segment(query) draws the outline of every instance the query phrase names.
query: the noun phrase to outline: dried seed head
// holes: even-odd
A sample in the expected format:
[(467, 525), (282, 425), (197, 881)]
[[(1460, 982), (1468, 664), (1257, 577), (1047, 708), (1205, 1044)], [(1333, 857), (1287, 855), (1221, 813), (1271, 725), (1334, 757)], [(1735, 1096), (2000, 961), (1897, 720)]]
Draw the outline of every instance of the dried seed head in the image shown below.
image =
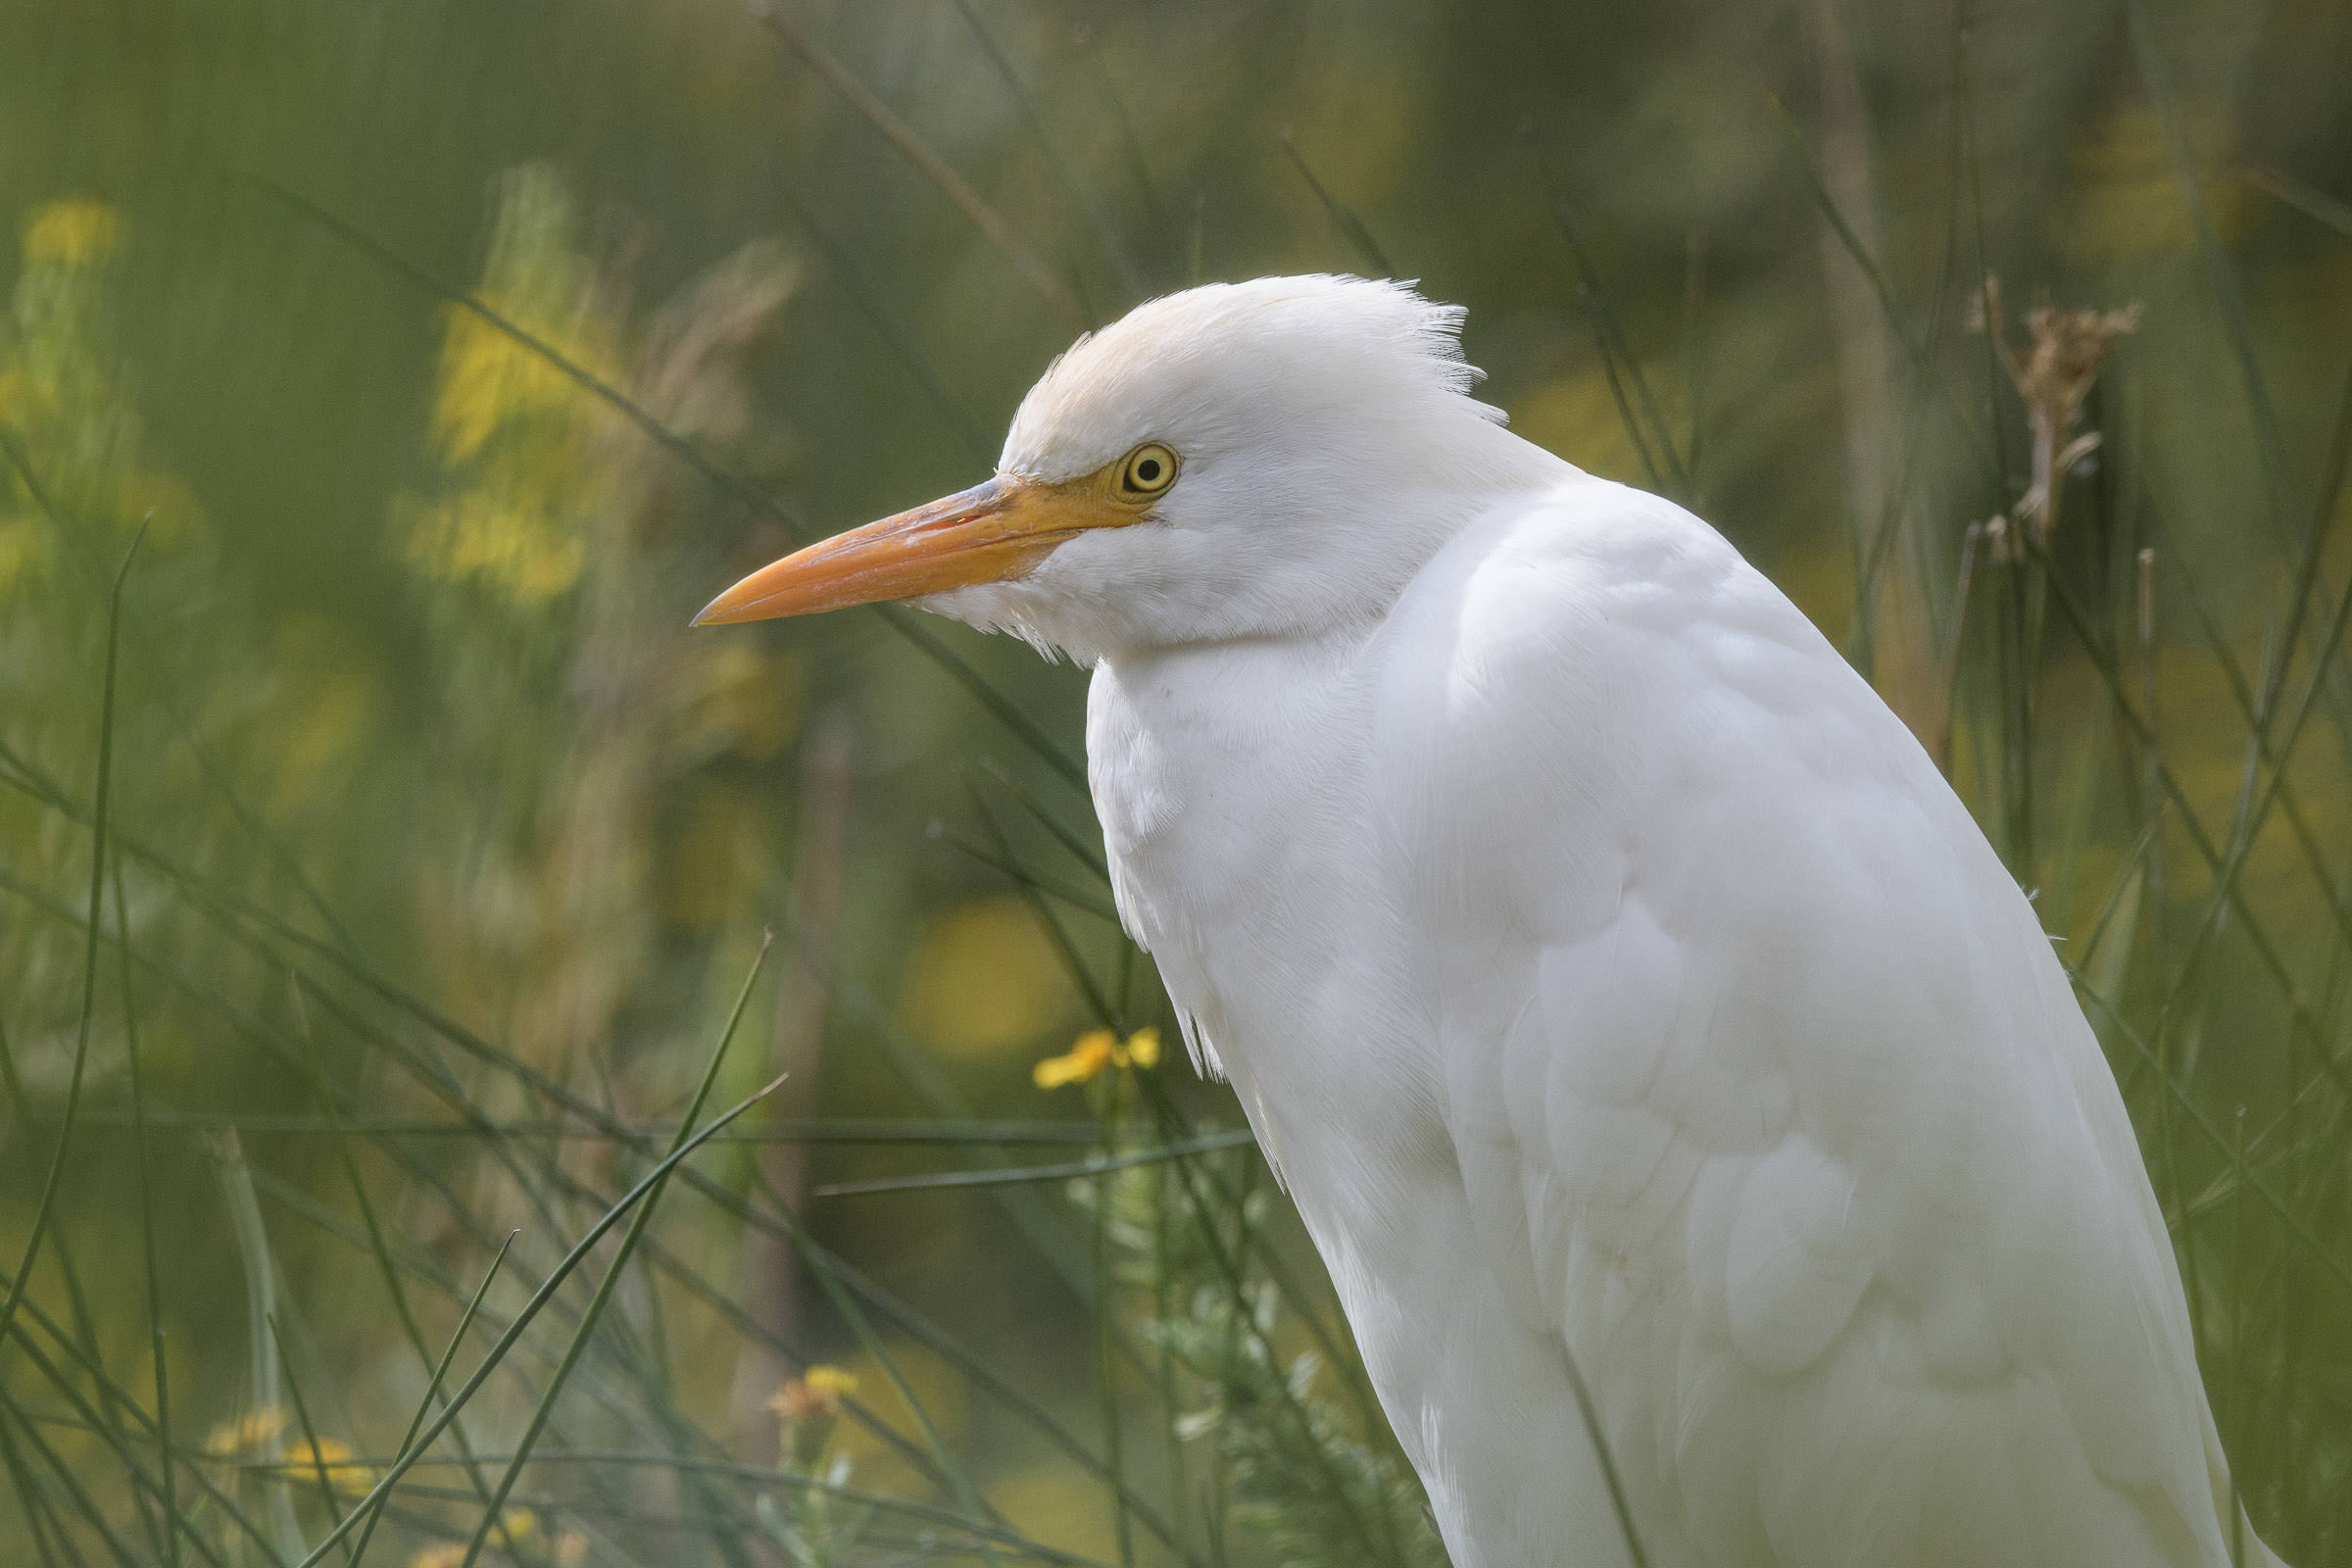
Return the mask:
[(2108, 312), (2061, 310), (2044, 303), (2028, 312), (2029, 350), (2013, 364), (2012, 373), (2021, 396), (2038, 420), (2046, 418), (2052, 430), (2069, 429), (2097, 374), (2099, 367), (2116, 340), (2135, 330), (2140, 314), (2137, 304)]
[[(2095, 432), (2067, 441), (2105, 357), (2119, 338), (2135, 330), (2140, 316), (2137, 303), (2113, 311), (2061, 310), (2040, 299), (2026, 315), (2027, 341), (2021, 349), (2007, 339), (1999, 279), (1989, 274), (1970, 306), (1969, 328), (1992, 333), (2012, 381), (2027, 410), (2034, 436), (2033, 483), (2013, 511), (2036, 544), (2046, 544), (2055, 525), (2058, 489), (2066, 472), (2097, 449), (2100, 439)], [(1994, 564), (2003, 565), (2018, 559), (2021, 541), (1988, 524), (1987, 539)]]

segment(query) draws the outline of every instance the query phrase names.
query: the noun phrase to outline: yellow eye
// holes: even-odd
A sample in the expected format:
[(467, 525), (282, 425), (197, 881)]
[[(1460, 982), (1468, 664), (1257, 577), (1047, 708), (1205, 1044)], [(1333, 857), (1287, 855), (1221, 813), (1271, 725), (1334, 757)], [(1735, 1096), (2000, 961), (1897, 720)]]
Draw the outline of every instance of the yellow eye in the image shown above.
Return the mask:
[(1152, 497), (1164, 492), (1175, 480), (1180, 461), (1176, 453), (1165, 445), (1153, 442), (1142, 445), (1129, 454), (1121, 466), (1119, 484), (1122, 495), (1131, 499)]

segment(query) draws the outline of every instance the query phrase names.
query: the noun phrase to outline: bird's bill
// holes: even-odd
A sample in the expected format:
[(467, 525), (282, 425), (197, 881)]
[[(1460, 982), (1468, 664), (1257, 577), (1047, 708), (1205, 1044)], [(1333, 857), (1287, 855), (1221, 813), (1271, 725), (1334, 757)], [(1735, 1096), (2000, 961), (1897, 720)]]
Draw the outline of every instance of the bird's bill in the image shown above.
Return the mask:
[(1059, 544), (1085, 530), (1134, 521), (1133, 513), (1105, 500), (1093, 483), (1051, 484), (1001, 474), (967, 490), (812, 544), (753, 573), (721, 594), (695, 617), (694, 625), (724, 624), (802, 614), (882, 601), (916, 598), (964, 586), (1014, 579), (1026, 574)]

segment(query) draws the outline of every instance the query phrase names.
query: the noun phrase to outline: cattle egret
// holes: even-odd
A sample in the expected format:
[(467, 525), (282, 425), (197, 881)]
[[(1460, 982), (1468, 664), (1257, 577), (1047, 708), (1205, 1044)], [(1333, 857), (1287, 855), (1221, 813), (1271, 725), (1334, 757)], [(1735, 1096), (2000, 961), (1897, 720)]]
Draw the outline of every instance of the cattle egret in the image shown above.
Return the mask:
[(802, 550), (728, 589), (699, 618), (727, 623), (898, 598), (1090, 664), (1087, 764), (1123, 923), (1156, 960), (1197, 1061), (1227, 1076), (1328, 1265), (1375, 1386), (1459, 1568), (1587, 1565), (2203, 1565), (2273, 1561), (2235, 1509), (2166, 1230), (2116, 1084), (2031, 906), (1922, 747), (1806, 617), (1707, 525), (1665, 500), (1592, 476), (1507, 431), (1457, 346), (1462, 315), (1397, 283), (1314, 275), (1201, 287), (1147, 304), (1060, 355), (1017, 411), (996, 474), (974, 488)]

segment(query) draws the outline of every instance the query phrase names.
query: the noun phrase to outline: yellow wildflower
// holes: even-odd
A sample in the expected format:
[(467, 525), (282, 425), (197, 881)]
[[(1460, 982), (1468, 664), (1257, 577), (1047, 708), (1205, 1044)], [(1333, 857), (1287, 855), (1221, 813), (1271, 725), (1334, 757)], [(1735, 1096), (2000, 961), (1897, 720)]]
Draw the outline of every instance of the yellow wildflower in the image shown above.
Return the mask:
[(271, 1406), (249, 1411), (237, 1420), (218, 1425), (205, 1440), (205, 1452), (215, 1457), (227, 1457), (258, 1447), (282, 1432), (288, 1424), (289, 1416), (283, 1408)]
[(502, 495), (473, 490), (457, 494), (413, 515), (407, 552), (410, 563), (426, 576), (452, 581), (477, 579), (525, 609), (534, 608), (569, 591), (578, 581), (586, 566), (586, 541), (571, 530), (569, 515), (540, 505), (535, 498), (519, 497), (520, 505), (509, 505)]
[(25, 264), (55, 263), (77, 268), (104, 261), (112, 254), (120, 234), (120, 218), (112, 207), (93, 200), (66, 200), (49, 203), (37, 210), (24, 231), (23, 251)]
[(329, 1485), (338, 1490), (362, 1492), (373, 1484), (373, 1475), (369, 1467), (354, 1462), (353, 1450), (345, 1444), (330, 1437), (320, 1437), (312, 1445), (297, 1445), (288, 1453), (288, 1462), (299, 1467), (304, 1477), (315, 1477), (322, 1471)]
[(1090, 1081), (1110, 1063), (1116, 1038), (1110, 1030), (1096, 1030), (1081, 1036), (1066, 1054), (1040, 1060), (1033, 1069), (1033, 1080), (1038, 1088), (1050, 1091), (1069, 1084)]
[(804, 1381), (812, 1389), (836, 1397), (854, 1395), (858, 1388), (858, 1380), (855, 1374), (843, 1368), (828, 1364), (818, 1364), (809, 1368)]
[(491, 253), (479, 291), (482, 310), (461, 305), (448, 309), (432, 416), (432, 444), (446, 478), (437, 496), (401, 498), (395, 517), (409, 564), (426, 579), (475, 587), (528, 612), (574, 590), (587, 565), (587, 531), (618, 473), (609, 416), (573, 379), (576, 372), (608, 384), (625, 384), (629, 375), (619, 324), (582, 245), (572, 198), (553, 171), (534, 166), (513, 172), (502, 183)]
[(803, 1378), (787, 1381), (770, 1399), (767, 1407), (779, 1416), (783, 1468), (811, 1475), (818, 1470), (842, 1411), (842, 1398), (856, 1392), (858, 1380), (847, 1370), (831, 1365), (812, 1365)]
[[(409, 1568), (460, 1568), (467, 1553), (468, 1543), (446, 1543), (422, 1548), (411, 1557)], [(508, 1508), (502, 1516), (507, 1541), (517, 1544), (528, 1539), (536, 1529), (536, 1516), (528, 1507)], [(557, 1560), (566, 1568), (575, 1568), (586, 1556), (586, 1540), (577, 1532), (567, 1532), (556, 1539), (554, 1547)]]
[(839, 1416), (842, 1397), (857, 1393), (858, 1381), (855, 1375), (839, 1367), (820, 1364), (809, 1368), (805, 1378), (787, 1381), (769, 1400), (767, 1407), (786, 1422), (805, 1422), (816, 1417), (832, 1418)]
[[(433, 422), (445, 462), (455, 465), (476, 456), (503, 426), (538, 416), (562, 416), (573, 411), (581, 389), (564, 369), (468, 308), (451, 307), (446, 316), (447, 329)], [(612, 385), (624, 379), (624, 368), (586, 324), (540, 318), (530, 303), (485, 290), (486, 304), (506, 320), (515, 322), (571, 363)]]
[(1033, 1070), (1033, 1081), (1043, 1091), (1093, 1080), (1106, 1067), (1150, 1069), (1157, 1064), (1160, 1049), (1158, 1030), (1147, 1027), (1130, 1035), (1123, 1044), (1111, 1030), (1100, 1029), (1081, 1036), (1065, 1054), (1039, 1061)]

